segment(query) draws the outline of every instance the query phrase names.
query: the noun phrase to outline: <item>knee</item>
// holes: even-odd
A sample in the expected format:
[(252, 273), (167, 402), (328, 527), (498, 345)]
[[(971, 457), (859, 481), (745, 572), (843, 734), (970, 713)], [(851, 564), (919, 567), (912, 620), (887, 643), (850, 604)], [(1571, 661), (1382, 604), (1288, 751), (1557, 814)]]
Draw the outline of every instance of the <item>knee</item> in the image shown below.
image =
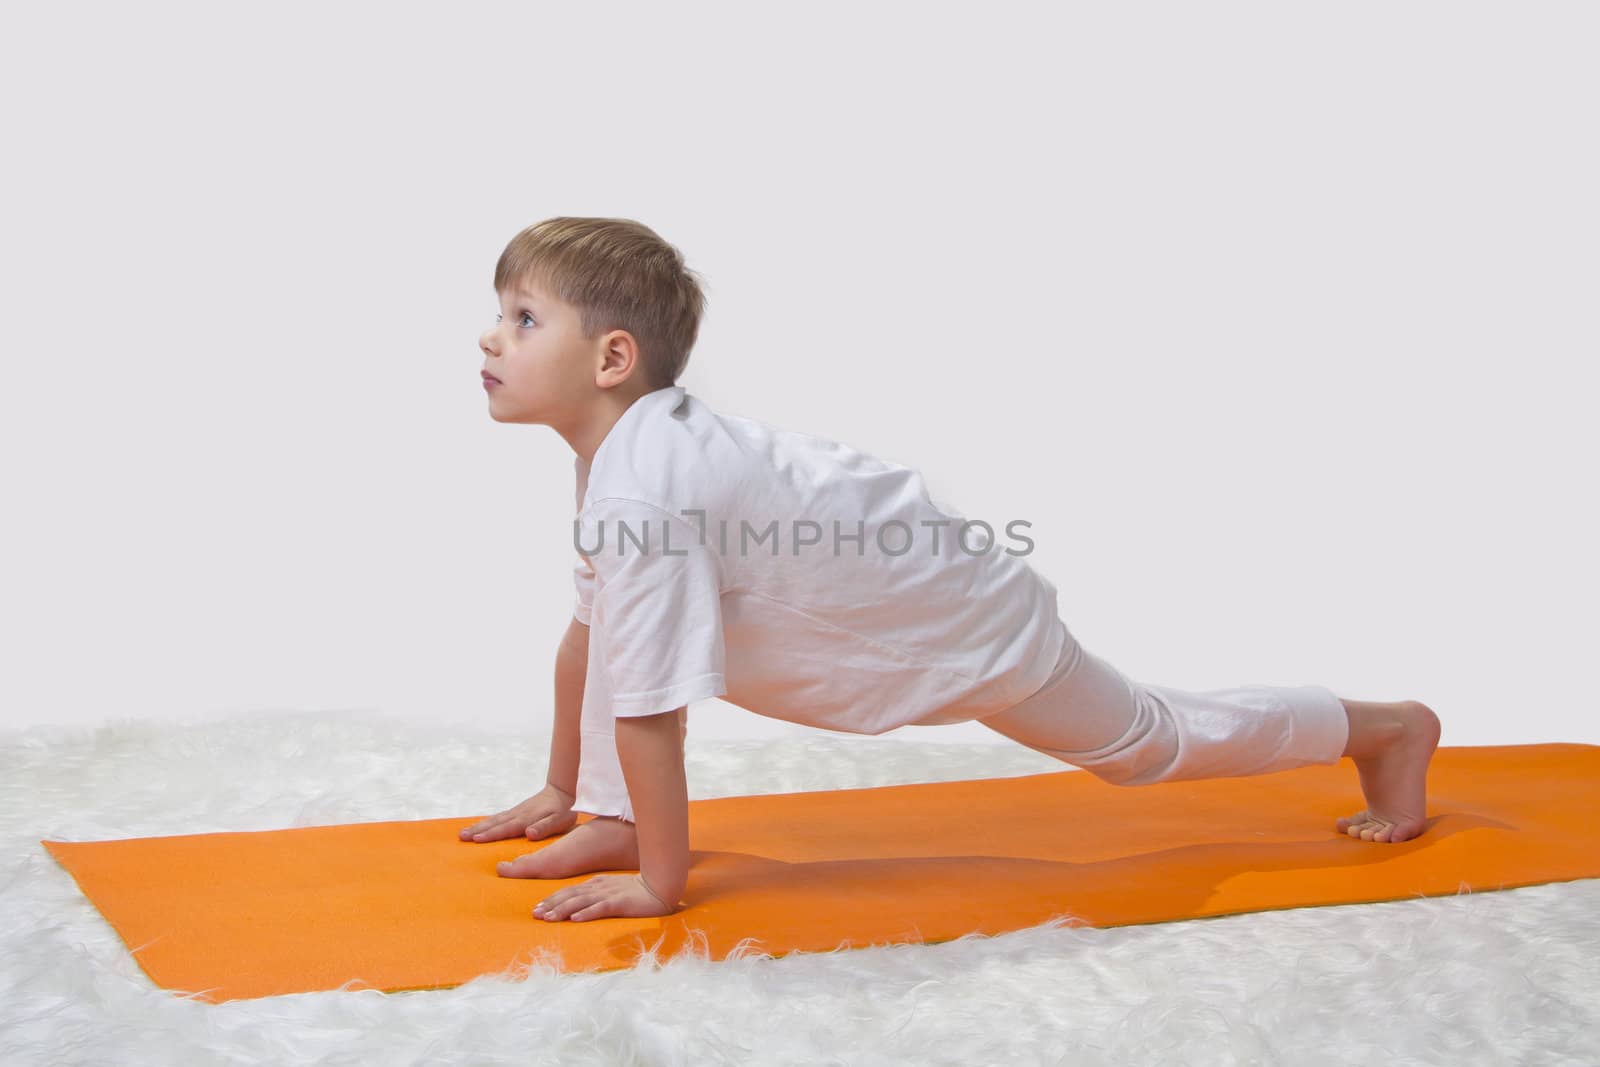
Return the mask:
[(1114, 786), (1129, 787), (1146, 784), (1139, 780), (1140, 775), (1126, 768), (1107, 768), (1103, 769), (1091, 768), (1085, 768), (1102, 781)]

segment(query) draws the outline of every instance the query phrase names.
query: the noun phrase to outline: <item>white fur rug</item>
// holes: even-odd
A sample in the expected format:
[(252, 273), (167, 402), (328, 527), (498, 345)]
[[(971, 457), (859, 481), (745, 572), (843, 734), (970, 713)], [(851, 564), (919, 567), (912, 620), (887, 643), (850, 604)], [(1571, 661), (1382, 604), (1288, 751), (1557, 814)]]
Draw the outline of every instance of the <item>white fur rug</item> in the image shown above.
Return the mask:
[[(179, 724), (120, 722), (102, 728), (34, 728), (0, 734), (0, 830), (5, 836), (0, 1064), (418, 1063), (439, 1064), (880, 1064), (1105, 1063), (1268, 1064), (1600, 1064), (1600, 879), (1401, 902), (1287, 910), (1113, 929), (1038, 927), (998, 937), (773, 959), (757, 956), (718, 962), (643, 959), (632, 970), (566, 977), (535, 971), (524, 982), (493, 977), (444, 991), (311, 993), (207, 1005), (155, 989), (71, 879), (37, 842), (44, 837), (80, 840), (491, 813), (523, 798), (544, 782), (548, 738), (423, 727), (367, 713), (282, 714)], [(1038, 773), (1063, 766), (1020, 747), (896, 742), (825, 733), (785, 742), (696, 742), (691, 722), (688, 770), (690, 798)]]

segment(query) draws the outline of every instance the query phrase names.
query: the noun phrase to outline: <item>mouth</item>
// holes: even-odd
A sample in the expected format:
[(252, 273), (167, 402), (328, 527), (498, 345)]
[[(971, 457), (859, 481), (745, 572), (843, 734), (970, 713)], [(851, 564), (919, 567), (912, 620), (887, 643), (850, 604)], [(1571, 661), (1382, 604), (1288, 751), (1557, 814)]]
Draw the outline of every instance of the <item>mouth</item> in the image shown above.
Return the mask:
[(483, 382), (485, 386), (503, 384), (500, 380), (484, 370), (481, 374)]

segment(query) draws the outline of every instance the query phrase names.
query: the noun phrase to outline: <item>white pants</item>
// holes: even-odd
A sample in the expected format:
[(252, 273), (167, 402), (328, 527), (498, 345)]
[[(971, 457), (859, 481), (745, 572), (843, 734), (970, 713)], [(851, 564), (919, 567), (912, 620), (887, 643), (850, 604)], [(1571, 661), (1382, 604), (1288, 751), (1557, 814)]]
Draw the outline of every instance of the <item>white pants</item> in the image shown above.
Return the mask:
[(1194, 692), (1131, 681), (1105, 661), (1087, 651), (1068, 633), (1055, 669), (1042, 688), (1016, 706), (977, 721), (1026, 746), (1089, 771), (1111, 784), (1134, 786), (1177, 780), (1258, 775), (1313, 764), (1336, 764), (1348, 741), (1348, 716), (1343, 704), (1331, 690), (1317, 684), (1294, 687), (1254, 685)]
[[(1339, 761), (1348, 740), (1348, 717), (1343, 705), (1331, 690), (1315, 685), (1288, 687), (1257, 685), (1193, 692), (1130, 681), (1108, 663), (1084, 649), (1068, 631), (1054, 671), (1038, 691), (1010, 709), (976, 720), (1019, 743), (1084, 769), (1113, 784), (1129, 786), (1188, 779), (1247, 776)], [(636, 821), (610, 731), (583, 729), (575, 810)], [(686, 715), (680, 711), (680, 739), (686, 741)]]

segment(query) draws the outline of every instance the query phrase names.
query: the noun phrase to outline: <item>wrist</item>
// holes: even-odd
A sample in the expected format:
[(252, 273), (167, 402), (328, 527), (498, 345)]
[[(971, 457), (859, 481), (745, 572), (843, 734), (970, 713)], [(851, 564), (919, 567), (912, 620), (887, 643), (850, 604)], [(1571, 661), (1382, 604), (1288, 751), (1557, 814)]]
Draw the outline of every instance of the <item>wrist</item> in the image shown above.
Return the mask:
[(655, 899), (664, 907), (668, 908), (669, 911), (676, 910), (675, 906), (669, 904), (664, 900), (653, 890), (640, 872), (635, 877), (644, 890)]
[(575, 793), (566, 790), (552, 782), (547, 781), (546, 788), (551, 790), (557, 793), (564, 798), (569, 805), (575, 801)]

